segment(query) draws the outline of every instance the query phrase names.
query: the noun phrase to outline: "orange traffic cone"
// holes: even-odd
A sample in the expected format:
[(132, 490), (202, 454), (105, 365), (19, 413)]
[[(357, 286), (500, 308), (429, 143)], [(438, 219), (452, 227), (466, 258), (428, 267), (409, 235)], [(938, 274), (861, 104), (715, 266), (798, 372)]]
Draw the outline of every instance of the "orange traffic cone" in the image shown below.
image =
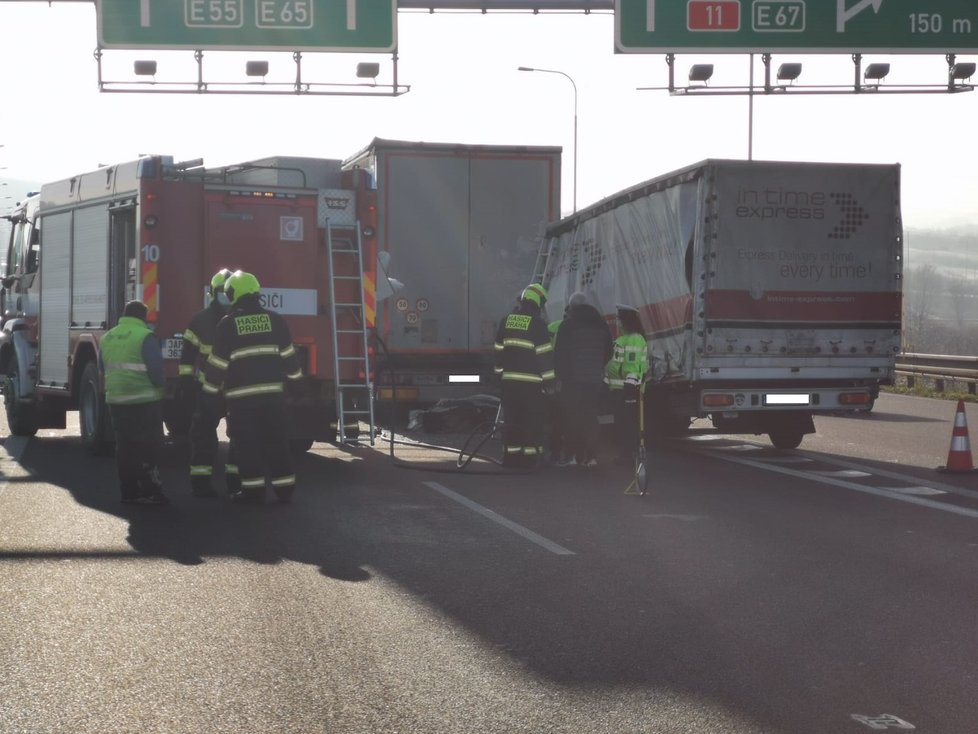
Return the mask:
[(946, 466), (938, 467), (938, 471), (962, 473), (976, 471), (972, 458), (964, 402), (959, 399), (957, 407), (949, 452)]

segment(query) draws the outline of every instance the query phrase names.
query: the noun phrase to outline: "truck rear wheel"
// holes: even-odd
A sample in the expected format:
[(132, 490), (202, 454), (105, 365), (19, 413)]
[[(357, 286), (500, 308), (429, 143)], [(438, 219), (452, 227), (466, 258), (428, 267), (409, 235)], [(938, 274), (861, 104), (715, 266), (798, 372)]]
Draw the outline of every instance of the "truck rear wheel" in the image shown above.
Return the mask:
[(34, 407), (32, 403), (21, 400), (20, 381), (19, 369), (16, 357), (13, 357), (5, 379), (4, 388), (4, 398), (7, 421), (11, 435), (29, 437), (35, 435), (38, 429), (34, 417)]
[(88, 362), (82, 373), (79, 394), (79, 420), (82, 442), (90, 454), (97, 456), (107, 456), (112, 454), (114, 449), (114, 438), (111, 433), (111, 424), (106, 403), (100, 392), (100, 383), (98, 369), (94, 362)]
[(805, 434), (802, 431), (794, 429), (781, 429), (772, 431), (768, 434), (772, 443), (776, 448), (784, 450), (794, 449), (798, 447), (802, 441)]

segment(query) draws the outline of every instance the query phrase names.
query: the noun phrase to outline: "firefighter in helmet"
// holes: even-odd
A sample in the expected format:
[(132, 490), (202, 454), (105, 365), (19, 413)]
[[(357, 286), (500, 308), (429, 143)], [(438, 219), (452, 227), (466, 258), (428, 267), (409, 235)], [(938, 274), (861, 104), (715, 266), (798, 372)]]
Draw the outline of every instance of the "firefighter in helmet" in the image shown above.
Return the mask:
[[(213, 469), (218, 447), (217, 427), (225, 414), (224, 397), (219, 395), (203, 400), (200, 394), (205, 375), (206, 362), (212, 350), (218, 322), (226, 315), (228, 300), (224, 291), (226, 281), (233, 272), (225, 267), (214, 274), (207, 288), (208, 304), (192, 318), (188, 326), (184, 331), (183, 344), (179, 368), (181, 401), (193, 404), (190, 428), (190, 477), (192, 495), (199, 497), (216, 497), (217, 493), (212, 486)], [(228, 492), (237, 491), (237, 468), (230, 456), (225, 467)]]
[(218, 324), (213, 348), (209, 357), (202, 390), (213, 397), (223, 392), (227, 406), (229, 423), (233, 428), (233, 443), (238, 461), (241, 489), (230, 497), (236, 503), (263, 504), (267, 477), (278, 502), (290, 502), (294, 490), (295, 476), (289, 441), (290, 434), (285, 401), (286, 382), (298, 385), (302, 374), (288, 325), (278, 313), (264, 309), (260, 301), (260, 283), (252, 273), (234, 271), (224, 285), (231, 305), (229, 312)]
[(534, 283), (523, 290), (517, 307), (500, 322), (495, 342), (495, 373), (501, 378), (502, 388), (504, 466), (519, 468), (534, 468), (542, 461), (545, 427), (545, 405), (544, 392), (552, 393), (555, 385), (553, 347), (542, 311), (548, 296), (546, 289), (542, 285)]

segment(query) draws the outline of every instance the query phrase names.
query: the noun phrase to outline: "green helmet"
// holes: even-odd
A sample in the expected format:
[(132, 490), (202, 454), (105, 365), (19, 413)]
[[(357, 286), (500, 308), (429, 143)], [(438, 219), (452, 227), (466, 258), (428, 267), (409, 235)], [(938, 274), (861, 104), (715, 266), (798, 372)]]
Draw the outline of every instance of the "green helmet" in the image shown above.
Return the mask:
[(238, 270), (233, 273), (226, 281), (224, 289), (229, 299), (230, 303), (234, 304), (241, 298), (247, 295), (260, 293), (260, 285), (256, 277), (252, 274)]
[(224, 291), (227, 280), (231, 277), (232, 273), (229, 269), (224, 268), (215, 273), (210, 282), (209, 289), (209, 295), (213, 298), (217, 296), (217, 294)]
[(548, 298), (548, 292), (540, 283), (533, 283), (525, 288), (521, 295), (521, 300), (528, 300), (534, 303), (538, 306), (542, 307)]

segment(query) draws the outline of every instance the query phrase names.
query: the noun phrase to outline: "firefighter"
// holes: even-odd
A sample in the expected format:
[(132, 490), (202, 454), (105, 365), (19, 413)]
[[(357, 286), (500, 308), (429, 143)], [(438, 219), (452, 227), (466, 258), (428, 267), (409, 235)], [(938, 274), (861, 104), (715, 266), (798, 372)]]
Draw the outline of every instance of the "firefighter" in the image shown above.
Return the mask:
[(261, 306), (260, 285), (255, 275), (238, 270), (225, 282), (225, 292), (231, 304), (229, 312), (218, 324), (212, 351), (208, 359), (202, 391), (213, 400), (223, 391), (239, 467), (240, 489), (230, 497), (233, 502), (247, 504), (264, 504), (266, 477), (270, 482), (277, 502), (290, 502), (294, 490), (295, 476), (289, 441), (289, 427), (285, 402), (285, 383), (299, 384), (302, 374), (288, 325), (280, 315)]
[[(213, 275), (207, 289), (208, 305), (194, 316), (184, 331), (183, 344), (179, 368), (181, 401), (194, 404), (190, 428), (190, 476), (192, 495), (199, 497), (214, 497), (218, 495), (212, 485), (213, 467), (218, 447), (217, 427), (225, 414), (224, 396), (217, 396), (211, 399), (200, 399), (200, 389), (203, 382), (207, 360), (211, 352), (218, 322), (226, 315), (228, 300), (224, 291), (225, 283), (233, 272), (225, 267)], [(225, 468), (226, 481), (229, 495), (238, 490), (237, 468), (230, 456)]]
[(504, 466), (516, 468), (534, 468), (542, 460), (546, 414), (544, 392), (553, 395), (555, 381), (553, 358), (553, 347), (542, 310), (547, 298), (547, 291), (539, 284), (532, 284), (522, 291), (518, 306), (500, 322), (494, 346), (495, 354), (495, 373), (500, 376), (502, 383)]
[(639, 402), (641, 395), (641, 386), (648, 370), (647, 344), (638, 310), (630, 305), (616, 304), (619, 327), (619, 334), (613, 345), (613, 355), (606, 368), (606, 381), (610, 390), (614, 407), (615, 433), (618, 446), (618, 462), (624, 464), (631, 463), (639, 444)]
[(126, 304), (117, 325), (104, 334), (100, 342), (99, 363), (104, 373), (105, 399), (111, 416), (116, 442), (116, 460), (122, 502), (155, 505), (169, 504), (164, 494), (158, 468), (163, 441), (162, 401), (164, 380), (162, 353), (160, 343), (146, 323), (148, 308), (142, 301), (131, 301)]

